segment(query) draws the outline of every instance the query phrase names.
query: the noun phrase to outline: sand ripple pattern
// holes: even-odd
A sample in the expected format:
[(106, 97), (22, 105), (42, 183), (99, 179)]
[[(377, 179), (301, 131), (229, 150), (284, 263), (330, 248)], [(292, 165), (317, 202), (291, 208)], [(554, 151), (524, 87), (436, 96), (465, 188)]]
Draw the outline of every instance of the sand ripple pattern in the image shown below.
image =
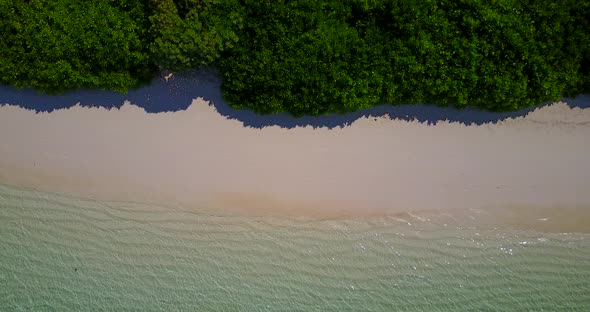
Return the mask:
[(0, 186), (0, 311), (467, 311), (590, 311), (590, 234), (560, 234), (460, 226), (456, 224), (440, 224), (422, 219), (377, 218), (368, 220), (308, 220), (204, 215), (167, 208), (127, 203), (108, 203)]

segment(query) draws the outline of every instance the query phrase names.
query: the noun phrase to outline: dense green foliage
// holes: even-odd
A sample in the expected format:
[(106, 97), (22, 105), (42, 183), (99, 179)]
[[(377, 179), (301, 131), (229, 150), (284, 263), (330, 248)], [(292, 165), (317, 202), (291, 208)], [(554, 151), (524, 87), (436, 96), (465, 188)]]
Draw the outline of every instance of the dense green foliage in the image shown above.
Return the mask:
[(473, 106), (499, 111), (516, 109), (588, 90), (588, 67), (590, 36), (588, 1), (518, 1), (514, 0), (492, 1), (465, 0), (461, 1), (418, 1), (305, 0), (287, 2), (281, 5), (245, 0), (247, 9), (246, 26), (239, 36), (241, 40), (236, 48), (220, 61), (226, 95), (237, 107), (248, 107), (264, 113), (287, 111), (297, 115), (349, 111), (382, 103), (398, 104), (422, 102), (460, 107)]
[[(219, 62), (224, 81), (224, 89), (229, 100), (237, 106), (253, 108), (259, 112), (270, 113), (286, 110), (296, 115), (311, 114), (319, 114), (331, 111), (346, 111), (374, 105), (380, 101), (379, 93), (383, 80), (381, 67), (387, 67), (381, 48), (377, 43), (383, 41), (384, 37), (370, 22), (365, 25), (350, 25), (353, 14), (352, 7), (339, 1), (322, 1), (307, 0), (287, 2), (284, 6), (257, 1), (245, 1), (247, 10), (246, 25), (241, 33), (239, 45)], [(262, 16), (258, 12), (267, 12)]]
[(241, 28), (243, 23), (238, 0), (207, 0), (195, 1), (181, 0), (176, 3), (172, 0), (151, 0), (152, 14), (149, 18), (152, 24), (151, 31), (154, 41), (149, 45), (154, 57), (154, 62), (162, 68), (172, 70), (187, 70), (209, 65), (220, 57), (222, 52), (232, 47), (238, 40), (235, 30)]
[(120, 1), (98, 0), (0, 0), (0, 82), (21, 87), (30, 86), (47, 91), (60, 91), (78, 87), (97, 87), (124, 91), (160, 70), (190, 70), (209, 65), (217, 65), (222, 76), (224, 94), (233, 107), (249, 108), (261, 113), (289, 112), (295, 115), (318, 115), (333, 112), (347, 112), (384, 103), (392, 104), (420, 102), (461, 107), (473, 106), (496, 111), (512, 110), (590, 91), (590, 0), (504, 0), (489, 1), (475, 0), (397, 0), (132, 0)]
[(154, 68), (144, 40), (147, 23), (144, 4), (141, 0), (112, 1), (106, 0), (29, 0), (0, 0), (0, 82), (21, 87), (32, 87), (45, 91), (58, 92), (78, 87), (111, 89), (123, 91), (135, 86), (143, 79), (151, 77)]

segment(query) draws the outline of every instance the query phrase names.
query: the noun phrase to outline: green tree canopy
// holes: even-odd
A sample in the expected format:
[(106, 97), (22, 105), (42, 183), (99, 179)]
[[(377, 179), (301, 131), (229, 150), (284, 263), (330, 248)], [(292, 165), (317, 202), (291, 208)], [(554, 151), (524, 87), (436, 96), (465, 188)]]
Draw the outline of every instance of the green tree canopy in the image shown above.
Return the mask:
[[(335, 111), (344, 112), (379, 104), (380, 98), (381, 72), (370, 69), (385, 65), (379, 48), (372, 43), (381, 41), (382, 37), (371, 20), (365, 25), (360, 24), (356, 25), (351, 6), (342, 1), (321, 2), (310, 0), (288, 2), (283, 5), (257, 1), (246, 1), (246, 21), (244, 29), (240, 33), (240, 41), (237, 47), (226, 54), (219, 63), (223, 76), (225, 94), (236, 107), (247, 107), (263, 113), (273, 113), (283, 111), (288, 111), (296, 115), (311, 114), (321, 114)], [(259, 12), (266, 12), (262, 16)]]
[(224, 95), (234, 108), (248, 108), (260, 113), (288, 112), (298, 116), (352, 111), (380, 104), (421, 103), (480, 108), (495, 111), (513, 110), (590, 91), (590, 0), (497, 0), (493, 1), (473, 0), (398, 0), (131, 0), (0, 0), (0, 83), (57, 92), (79, 87), (110, 89), (124, 91), (154, 76), (158, 70), (184, 71), (211, 65), (217, 66), (222, 76)]
[(144, 19), (145, 10), (140, 0), (119, 1), (116, 5), (107, 0), (62, 0), (58, 1), (42, 0), (0, 0), (0, 28), (2, 32), (0, 39), (0, 82), (21, 87), (33, 87), (39, 90), (58, 92), (78, 87), (111, 89), (121, 91), (138, 85), (141, 80), (152, 76), (151, 60), (141, 36), (145, 30)]
[(223, 51), (231, 48), (239, 40), (235, 32), (243, 26), (243, 20), (239, 0), (206, 0), (192, 1), (182, 0), (178, 1), (168, 0), (151, 0), (152, 14), (150, 18), (153, 41), (150, 45), (150, 50), (153, 55), (155, 63), (161, 68), (173, 70), (185, 70), (196, 69), (202, 66), (209, 65), (218, 59)]

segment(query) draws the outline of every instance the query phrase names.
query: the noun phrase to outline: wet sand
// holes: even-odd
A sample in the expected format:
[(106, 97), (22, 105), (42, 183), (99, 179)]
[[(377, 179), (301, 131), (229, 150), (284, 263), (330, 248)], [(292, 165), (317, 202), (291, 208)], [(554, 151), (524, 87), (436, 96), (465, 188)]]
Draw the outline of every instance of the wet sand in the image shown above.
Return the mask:
[(348, 127), (331, 129), (306, 127), (283, 129), (276, 126), (259, 129), (245, 127), (239, 121), (226, 119), (205, 101), (198, 99), (187, 110), (173, 113), (146, 114), (141, 108), (128, 103), (120, 109), (84, 108), (79, 106), (50, 113), (38, 113), (12, 106), (0, 106), (0, 183), (4, 184), (103, 200), (151, 203), (203, 212), (316, 217), (363, 216), (406, 213), (462, 211), (483, 215), (502, 212), (500, 219), (510, 223), (516, 220), (532, 220), (556, 229), (574, 228), (590, 231), (590, 161), (590, 109), (569, 108), (564, 102), (541, 108), (524, 117), (476, 126), (445, 122), (431, 125), (386, 118), (361, 118)]

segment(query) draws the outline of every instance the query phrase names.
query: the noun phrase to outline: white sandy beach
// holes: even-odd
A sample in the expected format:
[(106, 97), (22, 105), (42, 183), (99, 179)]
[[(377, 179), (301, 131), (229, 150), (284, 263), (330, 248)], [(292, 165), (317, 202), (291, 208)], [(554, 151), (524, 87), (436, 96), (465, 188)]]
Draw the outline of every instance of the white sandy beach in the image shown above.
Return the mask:
[(284, 129), (275, 126), (261, 129), (247, 128), (238, 121), (225, 119), (203, 100), (195, 100), (189, 110), (172, 113), (148, 114), (136, 106), (127, 103), (119, 110), (75, 107), (50, 113), (37, 113), (12, 106), (0, 106), (0, 183), (105, 200), (144, 202), (204, 211), (313, 216), (390, 214), (437, 210), (464, 210), (484, 212), (497, 210), (532, 209), (539, 212), (538, 217), (557, 218), (573, 211), (572, 220), (579, 220), (581, 215), (590, 215), (590, 109), (570, 108), (562, 102), (536, 110), (525, 117), (478, 126), (441, 122), (434, 126), (385, 118), (363, 118), (344, 128), (307, 128)]

